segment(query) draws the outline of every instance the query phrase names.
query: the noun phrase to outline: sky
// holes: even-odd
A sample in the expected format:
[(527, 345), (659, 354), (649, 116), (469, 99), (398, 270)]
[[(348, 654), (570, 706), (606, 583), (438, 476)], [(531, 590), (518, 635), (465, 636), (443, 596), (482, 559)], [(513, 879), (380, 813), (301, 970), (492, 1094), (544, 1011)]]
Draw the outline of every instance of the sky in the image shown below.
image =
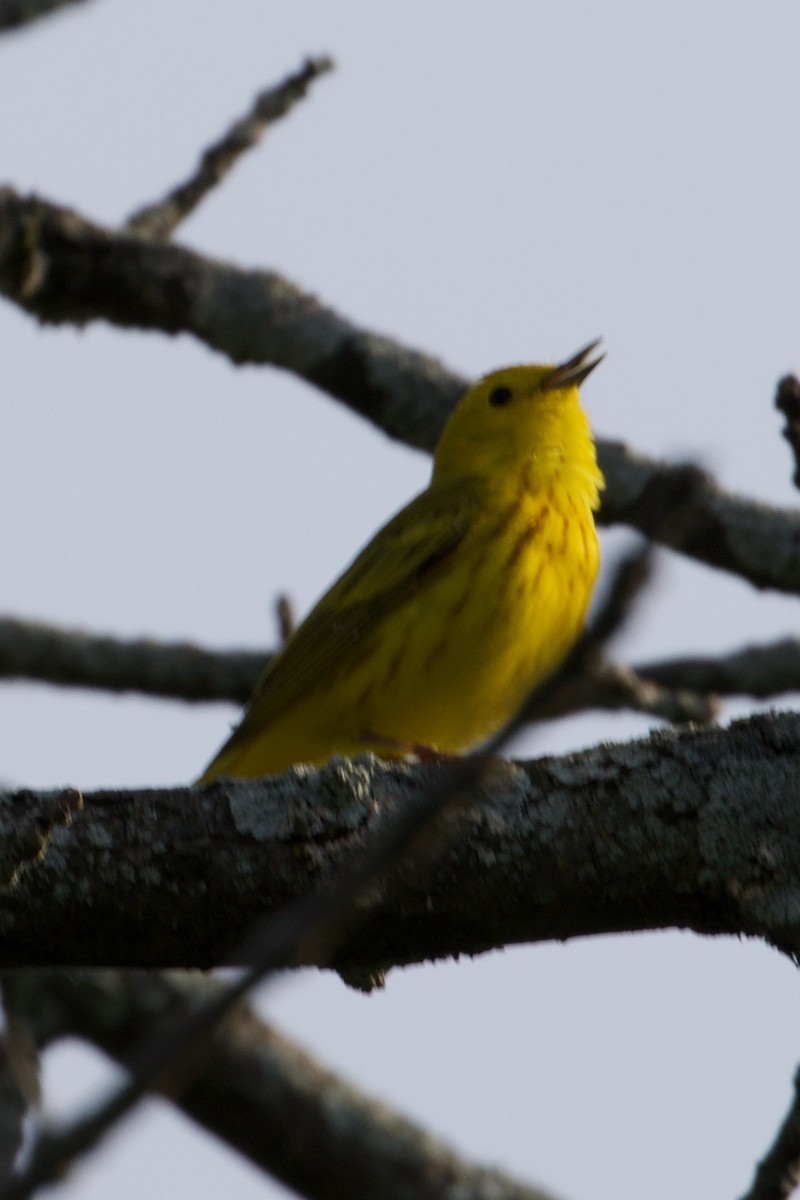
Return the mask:
[[(330, 53), (338, 65), (181, 228), (176, 239), (215, 258), (280, 271), (352, 320), (434, 355), (468, 376), (516, 361), (558, 361), (601, 334), (609, 355), (582, 391), (596, 431), (658, 458), (693, 458), (730, 489), (776, 505), (795, 506), (790, 458), (773, 405), (776, 380), (800, 366), (798, 300), (800, 174), (797, 170), (799, 7), (785, 0), (759, 6), (739, 0), (663, 4), (472, 0), (396, 5), (248, 0), (202, 7), (187, 0), (97, 0), (0, 41), (0, 147), (5, 181), (112, 225), (189, 174), (200, 151), (246, 109), (256, 91), (294, 71), (308, 54)], [(1, 612), (99, 632), (252, 647), (275, 644), (274, 597), (287, 591), (302, 614), (377, 526), (427, 482), (429, 459), (397, 444), (306, 384), (270, 368), (236, 367), (193, 340), (92, 326), (42, 330), (5, 302), (1, 305), (3, 449), (0, 485)], [(384, 992), (364, 998), (327, 974), (304, 973), (261, 995), (260, 1008), (334, 1066), (468, 1153), (577, 1200), (740, 1196), (784, 1113), (797, 1060), (799, 981), (790, 963), (759, 943), (660, 933), (531, 947), (393, 973)], [(193, 707), (14, 683), (0, 685), (0, 774), (13, 787), (168, 785), (196, 777), (237, 716), (230, 706)], [(719, 652), (797, 632), (797, 604), (663, 551), (654, 585), (616, 648), (623, 659)], [(274, 1196), (281, 1190), (160, 1104), (152, 1104), (61, 1189), (68, 1200), (131, 1195)], [(515, 751), (533, 756), (647, 733), (644, 717), (587, 715), (526, 734)], [(69, 1045), (47, 1055), (46, 1078), (50, 1111), (65, 1113), (109, 1076), (98, 1057)], [(602, 534), (607, 563), (634, 539), (626, 530)], [(726, 707), (726, 718), (753, 708), (741, 701)]]

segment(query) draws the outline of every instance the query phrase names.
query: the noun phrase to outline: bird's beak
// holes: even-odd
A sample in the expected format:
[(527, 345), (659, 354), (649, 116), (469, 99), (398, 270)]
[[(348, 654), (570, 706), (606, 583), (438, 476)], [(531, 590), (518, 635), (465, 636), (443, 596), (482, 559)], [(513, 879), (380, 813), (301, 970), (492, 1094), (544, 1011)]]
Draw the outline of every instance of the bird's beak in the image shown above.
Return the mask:
[(570, 359), (554, 368), (540, 385), (542, 391), (555, 390), (570, 385), (579, 386), (596, 366), (601, 362), (605, 355), (601, 354), (590, 362), (586, 362), (587, 358), (595, 351), (600, 344), (602, 339), (597, 339), (582, 349)]

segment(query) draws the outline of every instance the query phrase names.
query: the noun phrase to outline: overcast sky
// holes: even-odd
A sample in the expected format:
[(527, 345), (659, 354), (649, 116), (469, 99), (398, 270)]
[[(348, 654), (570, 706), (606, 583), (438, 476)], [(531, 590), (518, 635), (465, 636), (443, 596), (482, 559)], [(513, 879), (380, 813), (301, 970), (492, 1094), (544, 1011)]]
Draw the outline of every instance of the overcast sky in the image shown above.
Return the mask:
[[(100, 0), (0, 41), (0, 159), (5, 179), (112, 225), (177, 181), (260, 88), (294, 70), (308, 53), (330, 52), (338, 66), (181, 229), (178, 239), (214, 257), (281, 271), (351, 318), (475, 375), (512, 361), (555, 361), (602, 334), (609, 356), (583, 390), (596, 430), (655, 456), (694, 458), (730, 488), (779, 505), (795, 505), (790, 459), (772, 403), (777, 378), (800, 365), (797, 294), (800, 197), (798, 162), (800, 7), (729, 0), (644, 5), (633, 0), (379, 5), (255, 0), (199, 5), (186, 0)], [(309, 387), (272, 369), (237, 368), (192, 340), (94, 327), (43, 331), (4, 302), (1, 308), (3, 464), (0, 480), (1, 611), (102, 632), (255, 647), (274, 644), (273, 597), (285, 589), (303, 612), (378, 525), (427, 481), (429, 459), (397, 445)], [(385, 993), (367, 998), (318, 973), (299, 977), (264, 995), (263, 1008), (333, 1064), (468, 1152), (577, 1200), (739, 1196), (782, 1116), (797, 1060), (800, 982), (789, 963), (762, 945), (674, 933), (531, 947), (391, 975)], [(196, 777), (237, 715), (230, 706), (192, 707), (10, 684), (0, 688), (0, 772), (16, 786), (168, 784)], [(663, 553), (657, 581), (619, 647), (622, 657), (723, 650), (797, 631), (797, 604)], [(152, 1108), (61, 1190), (69, 1199), (188, 1194), (199, 1200), (233, 1188), (239, 1200), (272, 1194), (260, 1175), (162, 1108)], [(644, 719), (592, 715), (531, 734), (517, 749), (531, 755), (647, 732)], [(52, 1103), (68, 1110), (76, 1088), (91, 1095), (100, 1060), (66, 1047), (47, 1060)], [(603, 535), (609, 560), (633, 535)]]

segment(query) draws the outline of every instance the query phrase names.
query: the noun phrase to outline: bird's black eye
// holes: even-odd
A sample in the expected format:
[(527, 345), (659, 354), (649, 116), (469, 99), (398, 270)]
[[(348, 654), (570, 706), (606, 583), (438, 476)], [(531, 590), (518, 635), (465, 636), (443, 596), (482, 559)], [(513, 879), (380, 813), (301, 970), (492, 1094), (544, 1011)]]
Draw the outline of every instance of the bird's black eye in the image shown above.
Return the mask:
[(505, 386), (498, 386), (492, 390), (488, 398), (489, 402), (493, 406), (502, 406), (509, 402), (512, 397), (512, 390)]

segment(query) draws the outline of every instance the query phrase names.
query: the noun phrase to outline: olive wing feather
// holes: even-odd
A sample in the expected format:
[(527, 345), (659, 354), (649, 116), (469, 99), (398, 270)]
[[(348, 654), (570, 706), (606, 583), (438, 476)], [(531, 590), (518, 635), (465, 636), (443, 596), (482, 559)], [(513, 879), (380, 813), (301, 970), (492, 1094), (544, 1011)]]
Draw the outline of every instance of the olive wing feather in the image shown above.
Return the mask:
[(478, 480), (464, 479), (423, 492), (384, 526), (319, 602), (286, 643), (285, 647), (269, 662), (255, 688), (243, 719), (222, 750), (256, 734), (310, 691), (369, 652), (371, 642), (402, 605), (423, 593), (449, 562), (474, 523), (481, 507), (482, 488)]

